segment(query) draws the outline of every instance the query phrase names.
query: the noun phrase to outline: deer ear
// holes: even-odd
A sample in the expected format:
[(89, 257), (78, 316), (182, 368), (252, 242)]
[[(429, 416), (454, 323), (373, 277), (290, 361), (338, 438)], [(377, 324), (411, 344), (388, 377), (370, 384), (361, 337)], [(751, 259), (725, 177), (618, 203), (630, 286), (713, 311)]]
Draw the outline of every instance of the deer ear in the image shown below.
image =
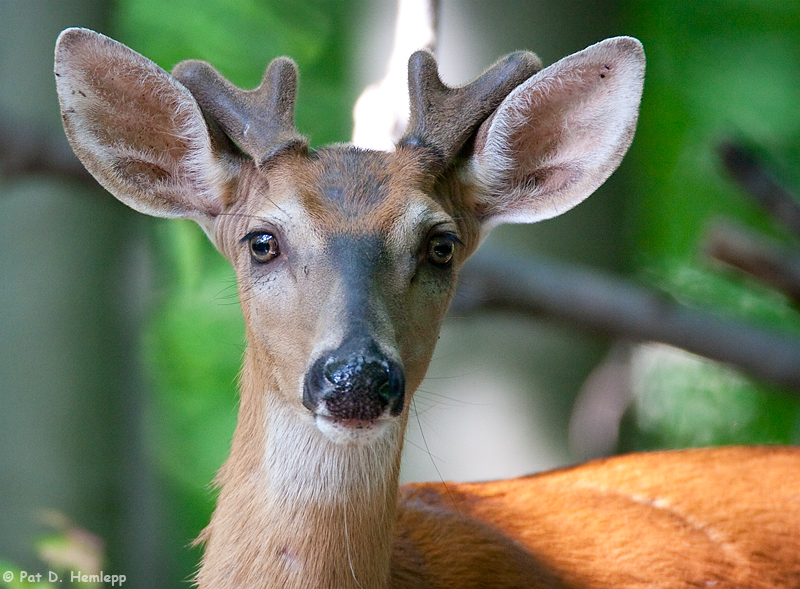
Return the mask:
[(468, 164), (478, 188), (474, 210), (487, 229), (499, 223), (530, 223), (556, 216), (575, 206), (597, 189), (617, 167), (633, 138), (642, 91), (645, 59), (641, 44), (634, 38), (620, 37), (606, 40), (565, 58), (531, 77), (514, 89), (476, 133), (475, 148)]
[(207, 126), (196, 101), (187, 89), (156, 64), (121, 44), (93, 31), (73, 28), (60, 33), (56, 48), (55, 70), (64, 128), (75, 153), (94, 177), (122, 202), (141, 212), (155, 216), (192, 218), (202, 223), (216, 216), (223, 210), (224, 187), (234, 170), (214, 153)]

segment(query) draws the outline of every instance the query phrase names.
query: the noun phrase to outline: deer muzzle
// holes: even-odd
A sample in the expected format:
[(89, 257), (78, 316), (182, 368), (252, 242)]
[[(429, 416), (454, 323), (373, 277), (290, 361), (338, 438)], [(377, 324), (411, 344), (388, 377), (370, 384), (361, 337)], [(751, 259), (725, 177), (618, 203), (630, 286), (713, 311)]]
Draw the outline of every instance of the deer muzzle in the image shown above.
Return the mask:
[(312, 364), (305, 377), (303, 392), (303, 405), (315, 415), (335, 424), (340, 429), (363, 429), (400, 414), (403, 410), (405, 394), (405, 378), (402, 366), (382, 352), (379, 346), (372, 340), (346, 342), (337, 349), (323, 354)]

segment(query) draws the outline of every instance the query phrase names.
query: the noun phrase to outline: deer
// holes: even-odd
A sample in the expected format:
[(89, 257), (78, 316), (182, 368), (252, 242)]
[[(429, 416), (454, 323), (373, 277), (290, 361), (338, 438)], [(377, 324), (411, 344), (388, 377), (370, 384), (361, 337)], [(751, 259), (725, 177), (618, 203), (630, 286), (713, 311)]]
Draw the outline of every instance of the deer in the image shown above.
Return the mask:
[(91, 30), (72, 28), (60, 33), (56, 48), (55, 72), (64, 128), (75, 153), (98, 182), (125, 204), (146, 215), (195, 220), (235, 269), (246, 334), (238, 418), (229, 456), (217, 475), (217, 506), (199, 541), (206, 545), (195, 583), (202, 589), (328, 588), (332, 589), (614, 587), (800, 587), (800, 452), (790, 447), (730, 447), (630, 454), (504, 481), (399, 484), (400, 459), (412, 395), (423, 380), (462, 265), (494, 225), (543, 221), (571, 209), (596, 190), (617, 167), (633, 139), (643, 87), (645, 59), (641, 42), (628, 36), (604, 40), (544, 68), (532, 52), (511, 53), (466, 85), (452, 87), (441, 81), (435, 56), (424, 49), (411, 55), (408, 67), (410, 121), (391, 152), (340, 144), (314, 149), (293, 124), (298, 75), (292, 59), (275, 57), (255, 90), (240, 90), (204, 61), (183, 60), (169, 73), (128, 47)]

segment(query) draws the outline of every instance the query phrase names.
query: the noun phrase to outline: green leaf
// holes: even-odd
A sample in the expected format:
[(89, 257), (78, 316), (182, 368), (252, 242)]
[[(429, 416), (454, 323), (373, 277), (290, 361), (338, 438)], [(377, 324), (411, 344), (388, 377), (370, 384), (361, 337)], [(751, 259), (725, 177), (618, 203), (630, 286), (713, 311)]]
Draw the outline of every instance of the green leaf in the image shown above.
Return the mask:
[(168, 70), (181, 60), (190, 58), (207, 60), (235, 84), (246, 89), (257, 86), (269, 61), (281, 55), (292, 57), (299, 65), (300, 83), (296, 113), (298, 127), (302, 133), (311, 135), (316, 144), (349, 140), (351, 129), (351, 111), (354, 93), (349, 90), (345, 54), (349, 47), (347, 36), (353, 3), (331, 0), (318, 0), (299, 2), (284, 0), (229, 0), (222, 2), (215, 0), (127, 0), (118, 5), (117, 18), (120, 40)]

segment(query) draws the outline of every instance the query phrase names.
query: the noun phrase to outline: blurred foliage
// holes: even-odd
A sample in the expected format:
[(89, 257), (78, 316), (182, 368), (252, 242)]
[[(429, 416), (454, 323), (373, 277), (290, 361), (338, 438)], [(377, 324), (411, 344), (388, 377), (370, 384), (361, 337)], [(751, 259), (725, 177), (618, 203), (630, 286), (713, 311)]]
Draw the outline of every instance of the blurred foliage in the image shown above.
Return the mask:
[(633, 357), (632, 374), (635, 402), (625, 420), (621, 444), (623, 450), (646, 450), (732, 444), (786, 444), (800, 442), (800, 400), (777, 387), (763, 384), (757, 385), (732, 369), (681, 350), (661, 345), (648, 345), (637, 349)]
[(743, 320), (784, 333), (800, 336), (800, 314), (787, 296), (743, 273), (723, 268), (721, 264), (712, 263), (693, 257), (682, 259), (672, 256), (667, 256), (662, 259), (655, 259), (642, 269), (642, 273), (649, 282), (678, 302), (714, 314), (736, 320)]
[[(168, 486), (168, 492), (176, 507), (169, 510), (177, 519), (173, 523), (174, 547), (183, 547), (208, 523), (213, 507), (214, 498), (209, 485), (227, 455), (236, 421), (236, 377), (241, 366), (244, 347), (244, 329), (233, 270), (193, 221), (159, 220), (155, 225), (154, 240), (163, 281), (162, 293), (146, 329), (143, 349), (153, 391), (147, 410), (148, 443)], [(193, 568), (196, 555), (184, 564), (187, 571)]]
[(634, 156), (637, 189), (631, 201), (638, 254), (646, 259), (673, 256), (684, 261), (693, 257), (709, 218), (722, 212), (761, 229), (781, 233), (768, 222), (762, 210), (741, 196), (720, 171), (715, 147), (728, 134), (744, 136), (782, 159), (789, 177), (800, 179), (800, 43), (800, 4), (793, 1), (769, 0), (707, 0), (658, 3), (647, 0), (632, 0), (623, 12), (631, 26), (629, 32), (643, 40), (648, 59), (646, 83)]
[[(629, 25), (626, 32), (642, 39), (647, 53), (648, 69), (637, 137), (631, 155), (635, 189), (628, 200), (635, 246), (633, 263), (646, 280), (684, 304), (728, 317), (748, 320), (785, 333), (800, 334), (800, 313), (783, 295), (744, 276), (724, 270), (700, 257), (704, 235), (713, 219), (721, 214), (784, 241), (794, 239), (723, 174), (717, 152), (719, 143), (728, 136), (738, 137), (761, 147), (771, 164), (782, 176), (800, 187), (800, 36), (800, 4), (787, 0), (707, 0), (658, 3), (646, 0), (632, 0), (624, 5), (622, 13)], [(628, 449), (746, 443), (799, 443), (797, 397), (771, 386), (749, 380), (729, 368), (675, 354), (663, 354), (637, 392), (634, 417), (627, 425)]]
[(352, 125), (351, 110), (356, 93), (348, 84), (348, 34), (353, 2), (345, 0), (307, 0), (303, 2), (288, 0), (138, 0), (121, 0), (118, 5), (116, 20), (119, 39), (168, 70), (183, 59), (202, 59), (208, 61), (233, 83), (243, 88), (253, 88), (258, 85), (268, 63), (275, 57), (287, 54), (297, 62), (300, 72), (300, 81), (296, 111), (297, 126), (301, 133), (309, 134), (314, 146), (349, 139)]
[(104, 583), (91, 580), (83, 580), (85, 574), (88, 579), (101, 574), (105, 559), (104, 542), (93, 534), (72, 524), (62, 512), (48, 510), (40, 514), (42, 521), (51, 529), (50, 533), (41, 537), (36, 543), (36, 553), (47, 570), (26, 571), (0, 558), (0, 588), (11, 589), (54, 589), (59, 586), (74, 589), (100, 589)]

